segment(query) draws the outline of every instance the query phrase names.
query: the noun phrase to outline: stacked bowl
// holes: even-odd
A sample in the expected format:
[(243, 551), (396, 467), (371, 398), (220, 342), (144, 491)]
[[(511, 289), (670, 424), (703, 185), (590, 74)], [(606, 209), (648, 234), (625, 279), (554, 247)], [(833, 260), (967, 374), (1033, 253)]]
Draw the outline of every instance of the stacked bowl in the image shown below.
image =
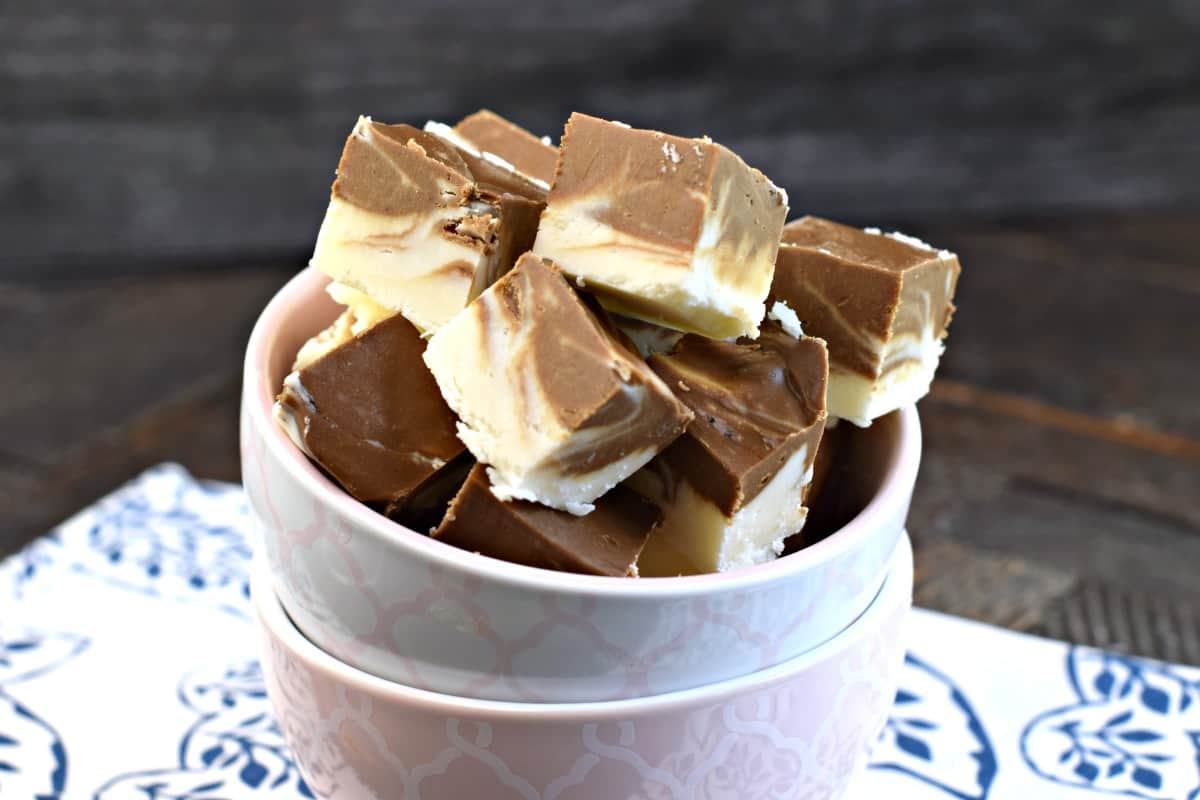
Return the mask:
[(310, 269), (295, 277), (266, 307), (251, 336), (245, 367), (242, 419), (243, 478), (264, 545), (253, 595), (263, 636), (268, 691), (297, 762), (314, 794), (323, 798), (599, 798), (838, 797), (883, 727), (903, 657), (902, 627), (912, 597), (912, 552), (903, 527), (920, 457), (920, 430), (915, 408), (904, 408), (856, 434), (851, 493), (862, 498), (854, 518), (819, 542), (765, 565), (722, 574), (645, 579), (576, 575), (520, 566), (465, 552), (399, 525), (350, 498), (299, 452), (272, 419), (271, 403), (301, 343), (333, 320), (338, 310), (323, 290), (327, 279)]

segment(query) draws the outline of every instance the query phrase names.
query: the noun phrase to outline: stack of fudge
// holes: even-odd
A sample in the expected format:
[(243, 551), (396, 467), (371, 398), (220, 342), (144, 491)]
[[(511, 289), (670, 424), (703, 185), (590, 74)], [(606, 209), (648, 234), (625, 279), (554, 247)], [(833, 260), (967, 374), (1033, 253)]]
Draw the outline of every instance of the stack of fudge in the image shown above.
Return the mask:
[(431, 122), (422, 129), (359, 119), (343, 151), (311, 265), (331, 277), (328, 293), (345, 310), (301, 348), (275, 405), (276, 418), (297, 446), (356, 499), (445, 543), (511, 562), (565, 571), (618, 576), (665, 576), (729, 570), (774, 560), (805, 526), (806, 502), (827, 421), (864, 425), (925, 395), (939, 361), (960, 269), (956, 256), (907, 236), (806, 217), (787, 223), (787, 194), (732, 152), (707, 138), (684, 138), (572, 113), (558, 147), (487, 110), (449, 126)]

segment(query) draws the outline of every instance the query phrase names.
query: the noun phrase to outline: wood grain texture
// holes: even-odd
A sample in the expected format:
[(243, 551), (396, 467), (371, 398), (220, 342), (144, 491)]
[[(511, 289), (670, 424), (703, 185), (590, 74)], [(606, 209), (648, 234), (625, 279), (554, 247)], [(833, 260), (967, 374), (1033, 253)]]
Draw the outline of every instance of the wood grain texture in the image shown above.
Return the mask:
[(210, 0), (42, 3), (35, 0), (9, 0), (0, 9), (0, 217), (0, 274), (20, 277), (147, 271), (267, 256), (298, 263), (310, 250), (341, 142), (359, 112), (391, 120), (449, 119), (487, 104), (540, 132), (555, 134), (572, 108), (687, 134), (707, 133), (734, 148), (789, 189), (795, 212), (813, 211), (864, 223), (1060, 213), (1073, 210), (1200, 207), (1200, 138), (1200, 6), (1186, 0), (1079, 0), (970, 4), (941, 0), (757, 3), (732, 9), (716, 0), (669, 0), (660, 3), (541, 0), (496, 8), (473, 0), (447, 8), (435, 0), (265, 3)]
[(909, 523), (916, 537), (954, 537), (997, 552), (1020, 555), (1031, 550), (1045, 563), (1110, 575), (1147, 590), (1175, 586), (1182, 594), (1200, 597), (1195, 578), (1200, 565), (1200, 462), (1174, 458), (1109, 441), (1103, 441), (994, 412), (944, 403), (933, 397), (921, 403), (926, 453)]
[(1196, 607), (1181, 604), (1168, 592), (1132, 592), (1117, 584), (1107, 584), (1091, 578), (1041, 612), (1042, 620), (1030, 631), (1058, 639), (1085, 643), (1125, 653), (1148, 655), (1170, 662), (1200, 664), (1200, 614)]
[[(1159, 216), (971, 226), (917, 226), (930, 241), (959, 250), (965, 265), (949, 347), (932, 394), (921, 406), (927, 450), (909, 524), (919, 544), (952, 541), (983, 558), (1027, 559), (1035, 565), (1133, 597), (1169, 595), (1181, 609), (1200, 609), (1200, 440), (1200, 379), (1193, 365), (1200, 363), (1200, 258), (1200, 225), (1194, 216)], [(1016, 583), (988, 602), (999, 608), (1021, 601)], [(970, 583), (950, 583), (963, 587), (959, 611), (973, 616)], [(1109, 644), (1097, 627), (1091, 643)]]
[(932, 241), (963, 255), (965, 270), (955, 299), (959, 309), (940, 375), (977, 386), (1039, 399), (1052, 405), (1107, 419), (1128, 429), (1179, 435), (1200, 448), (1200, 329), (1200, 229), (1194, 216), (1140, 220), (1115, 218), (949, 230), (933, 225), (916, 227)]
[(240, 387), (236, 379), (205, 386), (150, 411), (130, 412), (131, 419), (120, 429), (96, 436), (65, 454), (53, 466), (0, 464), (0, 508), (5, 509), (0, 521), (0, 559), (149, 467), (167, 461), (177, 461), (196, 475), (230, 481), (240, 481), (238, 452), (237, 403)]
[(273, 270), (177, 274), (149, 283), (128, 279), (2, 288), (0, 298), (0, 354), (8, 387), (0, 424), (0, 451), (32, 464), (51, 465), (89, 438), (123, 426), (135, 414), (156, 408), (197, 387), (228, 380), (239, 373), (242, 350), (254, 318), (287, 273)]
[(914, 604), (1021, 631), (1037, 631), (1045, 624), (1047, 608), (1058, 602), (1075, 588), (1077, 580), (1072, 573), (1036, 563), (1020, 556), (1000, 555), (947, 538), (924, 540), (918, 550), (914, 589)]
[(0, 285), (0, 358), (6, 390), (0, 398), (0, 553), (11, 551), (147, 467), (165, 460), (176, 460), (203, 476), (237, 480), (237, 414), (242, 352), (253, 320), (267, 299), (289, 276), (285, 268), (167, 275), (150, 281), (88, 279), (65, 284), (50, 282), (24, 286)]

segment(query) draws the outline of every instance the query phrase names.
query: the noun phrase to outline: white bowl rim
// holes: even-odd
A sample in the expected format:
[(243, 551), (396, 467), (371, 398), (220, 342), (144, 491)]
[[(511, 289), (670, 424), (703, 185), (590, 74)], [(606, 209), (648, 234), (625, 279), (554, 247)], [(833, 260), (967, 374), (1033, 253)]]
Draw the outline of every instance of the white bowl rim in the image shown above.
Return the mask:
[(913, 553), (910, 538), (905, 531), (896, 545), (884, 583), (870, 605), (848, 627), (815, 648), (768, 668), (701, 686), (642, 697), (605, 701), (539, 703), (482, 699), (441, 693), (397, 683), (357, 669), (325, 652), (303, 635), (287, 615), (274, 590), (269, 567), (262, 558), (255, 558), (251, 579), (251, 599), (259, 623), (269, 636), (282, 641), (288, 651), (309, 667), (352, 689), (405, 705), (421, 705), (425, 710), (450, 716), (469, 715), (477, 718), (506, 719), (534, 717), (551, 721), (594, 721), (713, 704), (733, 696), (760, 690), (789, 679), (826, 660), (831, 659), (877, 630), (892, 612), (911, 605), (913, 581)]
[(919, 417), (914, 404), (899, 410), (899, 445), (885, 471), (881, 489), (854, 519), (819, 542), (767, 563), (721, 573), (636, 579), (562, 572), (516, 564), (454, 547), (402, 525), (359, 502), (321, 472), (274, 421), (272, 414), (275, 390), (266, 379), (265, 352), (274, 330), (285, 320), (297, 298), (312, 290), (312, 285), (326, 283), (329, 278), (309, 266), (290, 279), (265, 306), (250, 335), (244, 365), (243, 386), (252, 426), (262, 431), (265, 445), (309, 493), (338, 516), (351, 522), (356, 532), (365, 532), (402, 549), (408, 555), (437, 562), (438, 566), (500, 583), (537, 591), (553, 590), (580, 596), (621, 596), (631, 599), (647, 598), (668, 599), (750, 589), (802, 572), (863, 544), (890, 513), (907, 503), (919, 466), (922, 446)]

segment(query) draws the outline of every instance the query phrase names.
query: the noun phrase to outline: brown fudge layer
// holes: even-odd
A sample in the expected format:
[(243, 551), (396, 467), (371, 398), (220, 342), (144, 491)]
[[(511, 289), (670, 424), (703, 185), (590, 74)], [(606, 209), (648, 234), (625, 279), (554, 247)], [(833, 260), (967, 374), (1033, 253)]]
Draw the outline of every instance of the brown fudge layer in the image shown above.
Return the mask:
[(346, 141), (311, 264), (341, 283), (364, 292), (374, 302), (403, 314), (424, 333), (432, 333), (505, 271), (533, 243), (546, 191), (526, 179), (435, 136), (408, 125), (384, 125), (362, 117)]
[(960, 270), (957, 257), (945, 250), (938, 251), (913, 238), (872, 229), (862, 230), (810, 216), (795, 221), (785, 226), (770, 297), (783, 302), (795, 312), (807, 333), (826, 339), (830, 357), (829, 414), (865, 426), (875, 419), (926, 394), (942, 351), (942, 342), (954, 309), (952, 300)]
[(662, 508), (665, 520), (652, 537), (641, 562), (644, 575), (732, 569), (771, 560), (781, 551), (784, 539), (802, 529), (805, 517), (803, 498), (825, 422), (825, 389), (829, 366), (824, 341), (809, 336), (798, 340), (774, 323), (765, 323), (759, 339), (728, 343), (688, 334), (670, 354), (650, 356), (649, 364), (696, 416), (683, 436), (628, 483)]
[(558, 167), (534, 247), (535, 253), (552, 259), (613, 312), (665, 326), (718, 338), (757, 335), (787, 209), (785, 194), (729, 150), (707, 139), (691, 139), (628, 127), (575, 112), (568, 121), (560, 147)]
[(461, 463), (465, 448), (456, 435), (456, 418), (439, 393), (434, 379), (422, 359), (426, 344), (415, 327), (400, 315), (394, 315), (325, 353), (288, 376), (276, 404), (276, 414), (292, 439), (353, 497), (405, 520), (408, 501), (419, 498), (422, 505), (435, 505), (452, 496), (457, 487), (441, 473)]
[(650, 532), (659, 519), (658, 510), (629, 489), (618, 487), (598, 500), (594, 511), (582, 518), (527, 501), (501, 501), (492, 493), (484, 466), (476, 465), (452, 502), (444, 520), (433, 533), (434, 538), (457, 547), (515, 563), (563, 571), (612, 576), (636, 575), (636, 562)]
[(460, 436), (477, 459), (489, 466), (488, 475), (494, 491), (501, 499), (524, 499), (580, 514), (588, 514), (595, 500), (648, 461), (682, 432), (692, 414), (610, 326), (596, 316), (552, 263), (526, 253), (515, 268), (476, 299), (431, 339), (425, 357), (447, 402), (461, 418)]

